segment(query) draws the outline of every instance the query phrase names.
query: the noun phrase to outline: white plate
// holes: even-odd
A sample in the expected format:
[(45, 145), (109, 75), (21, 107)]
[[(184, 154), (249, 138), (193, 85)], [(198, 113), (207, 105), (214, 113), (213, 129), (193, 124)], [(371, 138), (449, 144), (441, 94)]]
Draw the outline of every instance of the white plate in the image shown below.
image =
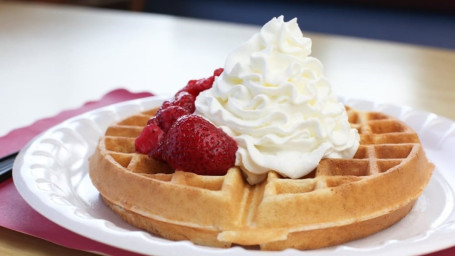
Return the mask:
[(455, 213), (454, 208), (455, 174), (455, 123), (450, 120), (428, 113), (413, 110), (407, 107), (372, 103), (368, 101), (344, 99), (345, 103), (357, 109), (381, 111), (403, 120), (418, 132), (428, 157), (437, 166), (428, 186), (409, 215), (392, 227), (369, 237), (334, 247), (310, 251), (287, 250), (278, 252), (263, 252), (237, 246), (227, 249), (222, 249), (199, 246), (187, 241), (174, 242), (147, 233), (125, 223), (103, 203), (88, 176), (88, 158), (93, 152), (98, 139), (109, 125), (134, 113), (158, 106), (164, 98), (151, 97), (117, 104), (92, 111), (68, 120), (44, 132), (28, 144), (20, 153), (15, 162), (13, 175), (15, 184), (22, 197), (37, 211), (54, 222), (74, 232), (97, 241), (138, 253), (158, 255), (186, 255), (190, 254), (221, 255), (362, 255), (385, 255), (408, 255), (421, 254), (439, 250), (455, 245)]

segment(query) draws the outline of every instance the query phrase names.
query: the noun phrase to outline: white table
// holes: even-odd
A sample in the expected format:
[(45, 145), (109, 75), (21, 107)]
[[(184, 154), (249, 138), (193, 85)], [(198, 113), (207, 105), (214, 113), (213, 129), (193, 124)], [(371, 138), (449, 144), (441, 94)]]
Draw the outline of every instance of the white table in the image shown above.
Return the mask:
[(0, 136), (14, 128), (28, 124), (37, 119), (56, 114), (62, 110), (79, 106), (86, 101), (97, 99), (110, 90), (121, 87), (134, 91), (148, 91), (162, 95), (170, 95), (186, 84), (187, 80), (210, 75), (215, 68), (223, 66), (226, 55), (229, 51), (248, 38), (256, 31), (256, 27), (207, 22), (163, 16), (116, 11), (102, 11), (98, 9), (74, 8), (63, 8), (45, 5), (31, 5), (0, 2), (0, 100), (1, 104), (0, 115), (4, 121), (0, 127)]
[[(89, 100), (97, 99), (110, 90), (121, 87), (134, 91), (148, 91), (162, 95), (170, 95), (186, 84), (187, 80), (207, 76), (215, 68), (223, 66), (226, 55), (256, 32), (259, 27), (244, 25), (197, 20), (158, 15), (84, 8), (65, 8), (48, 5), (36, 5), (0, 2), (0, 115), (2, 119), (0, 127), (0, 137), (15, 128), (29, 124), (38, 119), (56, 114), (62, 110), (77, 107)], [(313, 54), (324, 63), (326, 75), (339, 95), (407, 105), (455, 118), (454, 114), (445, 110), (447, 106), (438, 106), (439, 96), (448, 102), (455, 102), (455, 94), (446, 94), (443, 90), (452, 88), (455, 77), (455, 52), (442, 50), (353, 38), (306, 33), (313, 39)]]

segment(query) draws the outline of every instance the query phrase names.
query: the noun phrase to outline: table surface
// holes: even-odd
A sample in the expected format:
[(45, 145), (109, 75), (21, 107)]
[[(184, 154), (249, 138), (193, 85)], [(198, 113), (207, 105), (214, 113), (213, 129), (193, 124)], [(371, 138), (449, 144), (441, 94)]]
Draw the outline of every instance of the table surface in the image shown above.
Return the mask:
[[(186, 84), (187, 80), (206, 76), (218, 67), (222, 67), (226, 56), (258, 30), (257, 26), (206, 21), (160, 15), (73, 7), (69, 8), (46, 5), (4, 2), (0, 1), (0, 96), (1, 108), (0, 137), (15, 128), (31, 124), (36, 120), (56, 114), (63, 110), (77, 107), (89, 100), (96, 100), (109, 91), (118, 88), (126, 88), (133, 92), (148, 91), (161, 95), (170, 95)], [(321, 60), (325, 69), (325, 74), (337, 95), (408, 106), (450, 118), (455, 120), (455, 52), (451, 51), (396, 43), (310, 33), (303, 33), (313, 39), (313, 55)], [(0, 255), (82, 255), (81, 252), (74, 251), (0, 227)]]

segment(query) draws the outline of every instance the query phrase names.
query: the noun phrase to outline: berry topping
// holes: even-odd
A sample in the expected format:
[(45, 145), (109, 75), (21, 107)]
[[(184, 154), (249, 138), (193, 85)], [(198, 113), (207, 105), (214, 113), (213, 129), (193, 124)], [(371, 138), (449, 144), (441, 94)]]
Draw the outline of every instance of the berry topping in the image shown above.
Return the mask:
[(149, 153), (154, 151), (158, 148), (161, 143), (163, 138), (164, 138), (164, 133), (160, 127), (152, 121), (149, 121), (155, 119), (153, 118), (148, 121), (151, 123), (146, 126), (145, 126), (140, 135), (136, 138), (135, 142), (135, 146), (136, 150), (137, 151), (144, 154), (149, 154)]
[(160, 128), (166, 133), (169, 129), (179, 117), (193, 113), (186, 109), (179, 106), (170, 106), (168, 107), (158, 111), (156, 115), (156, 119)]
[(160, 110), (165, 109), (171, 106), (176, 106), (181, 107), (188, 110), (192, 114), (195, 110), (195, 96), (185, 91), (180, 91), (170, 100), (165, 101), (160, 108)]
[(202, 117), (194, 114), (181, 116), (172, 126), (164, 137), (163, 142), (160, 147), (161, 158), (169, 164), (173, 169), (192, 172), (203, 175), (224, 175), (230, 167), (234, 166), (235, 160), (235, 154), (237, 150), (237, 144), (231, 137)]
[(149, 119), (147, 123), (147, 125), (153, 124), (158, 125), (158, 119), (157, 121), (156, 117), (153, 117)]
[(200, 92), (205, 90), (211, 88), (212, 85), (214, 81), (214, 77), (212, 76), (210, 77), (198, 80), (191, 80), (184, 89), (185, 90), (196, 97), (198, 96)]
[(199, 94), (201, 92), (212, 87), (215, 77), (220, 75), (223, 71), (223, 70), (224, 69), (220, 68), (214, 71), (214, 75), (207, 78), (205, 78), (197, 80), (190, 80), (186, 86), (180, 91), (178, 93), (182, 91), (186, 91), (193, 95), (196, 98)]
[(173, 98), (164, 102), (160, 107), (154, 117), (147, 121), (147, 125), (136, 139), (135, 143), (136, 151), (140, 153), (146, 154), (158, 160), (167, 162), (173, 169), (194, 172), (198, 174), (209, 175), (224, 175), (230, 167), (234, 166), (235, 160), (235, 154), (237, 150), (237, 145), (235, 141), (220, 129), (216, 127), (204, 118), (198, 115), (192, 114), (195, 110), (195, 100), (199, 93), (212, 87), (215, 77), (220, 75), (224, 70), (220, 68), (214, 71), (212, 76), (202, 79), (189, 81), (187, 85), (181, 90), (175, 94)]
[(221, 75), (221, 73), (225, 70), (223, 68), (219, 68), (215, 70), (214, 69), (213, 76), (216, 76), (214, 77), (219, 76)]

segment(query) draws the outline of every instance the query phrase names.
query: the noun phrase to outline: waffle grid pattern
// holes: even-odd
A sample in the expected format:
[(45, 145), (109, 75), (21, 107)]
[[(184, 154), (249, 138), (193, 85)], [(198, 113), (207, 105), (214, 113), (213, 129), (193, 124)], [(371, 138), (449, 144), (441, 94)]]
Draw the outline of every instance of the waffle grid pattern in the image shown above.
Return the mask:
[[(353, 159), (323, 159), (315, 170), (304, 178), (295, 180), (282, 177), (273, 171), (268, 174), (267, 180), (259, 185), (251, 186), (245, 182), (239, 168), (231, 168), (226, 176), (204, 176), (173, 170), (166, 164), (135, 152), (134, 141), (150, 118), (155, 114), (155, 109), (132, 116), (109, 127), (100, 142), (100, 147), (115, 165), (119, 165), (121, 170), (134, 174), (132, 179), (146, 189), (142, 191), (130, 191), (129, 187), (125, 185), (125, 191), (140, 194), (155, 193), (153, 205), (167, 204), (169, 209), (180, 208), (178, 212), (150, 205), (148, 199), (135, 203), (147, 205), (142, 208), (135, 207), (124, 200), (121, 194), (115, 195), (107, 195), (100, 190), (107, 203), (126, 220), (140, 227), (174, 240), (188, 239), (200, 244), (222, 247), (228, 247), (232, 244), (253, 245), (260, 245), (262, 249), (281, 249), (289, 247), (302, 248), (316, 248), (354, 239), (377, 231), (385, 227), (362, 228), (364, 231), (342, 238), (328, 238), (324, 232), (324, 242), (316, 243), (307, 241), (313, 240), (315, 232), (311, 233), (311, 238), (306, 238), (308, 229), (318, 231), (333, 227), (333, 234), (346, 231), (338, 230), (338, 226), (348, 226), (356, 222), (362, 223), (367, 219), (372, 219), (368, 223), (375, 222), (381, 215), (390, 215), (386, 221), (390, 225), (397, 221), (408, 212), (429, 178), (432, 168), (425, 158), (416, 133), (401, 122), (378, 112), (361, 112), (347, 107), (348, 116), (352, 127), (357, 129), (361, 138), (359, 149)], [(403, 169), (418, 163), (411, 162), (410, 159), (420, 159), (422, 166), (413, 183), (422, 185), (407, 188), (395, 180), (402, 179)], [(168, 195), (168, 193), (191, 200), (191, 204), (183, 204)], [(411, 194), (401, 198), (393, 197), (401, 189), (409, 189)], [(371, 179), (375, 179), (379, 189), (369, 189)], [(160, 219), (169, 224), (160, 229), (156, 219)], [(201, 241), (199, 236), (207, 232), (213, 232)], [(178, 226), (178, 231), (169, 233), (165, 230)], [(189, 220), (181, 216), (185, 211), (192, 216)], [(382, 212), (376, 209), (383, 209), (385, 205), (393, 205)], [(145, 223), (143, 217), (152, 223), (152, 228)], [(384, 193), (383, 197), (378, 199), (376, 193)], [(142, 216), (140, 221), (135, 220), (137, 215)], [(343, 219), (338, 224), (334, 221), (338, 219)], [(313, 210), (314, 204), (321, 204)], [(369, 201), (376, 197), (374, 204)], [(194, 230), (196, 235), (190, 235)]]
[[(361, 144), (355, 156), (356, 161), (341, 159), (324, 159), (316, 171), (305, 177), (309, 179), (294, 180), (284, 179), (272, 171), (268, 179), (274, 188), (270, 194), (301, 193), (309, 192), (322, 187), (332, 187), (358, 180), (362, 178), (385, 172), (391, 168), (398, 165), (408, 157), (410, 153), (419, 143), (416, 133), (399, 121), (381, 113), (371, 112), (358, 112), (347, 107), (350, 122), (352, 127), (357, 129), (361, 137)], [(189, 186), (202, 186), (203, 189), (218, 190), (222, 188), (223, 178), (214, 176), (199, 176), (202, 182), (196, 176), (191, 179), (184, 179), (174, 176), (173, 171), (164, 164), (154, 161), (145, 155), (136, 153), (134, 147), (134, 141), (148, 121), (156, 112), (152, 110), (128, 118), (108, 128), (105, 135), (106, 148), (117, 162), (132, 172), (142, 173), (145, 177), (185, 184)]]

